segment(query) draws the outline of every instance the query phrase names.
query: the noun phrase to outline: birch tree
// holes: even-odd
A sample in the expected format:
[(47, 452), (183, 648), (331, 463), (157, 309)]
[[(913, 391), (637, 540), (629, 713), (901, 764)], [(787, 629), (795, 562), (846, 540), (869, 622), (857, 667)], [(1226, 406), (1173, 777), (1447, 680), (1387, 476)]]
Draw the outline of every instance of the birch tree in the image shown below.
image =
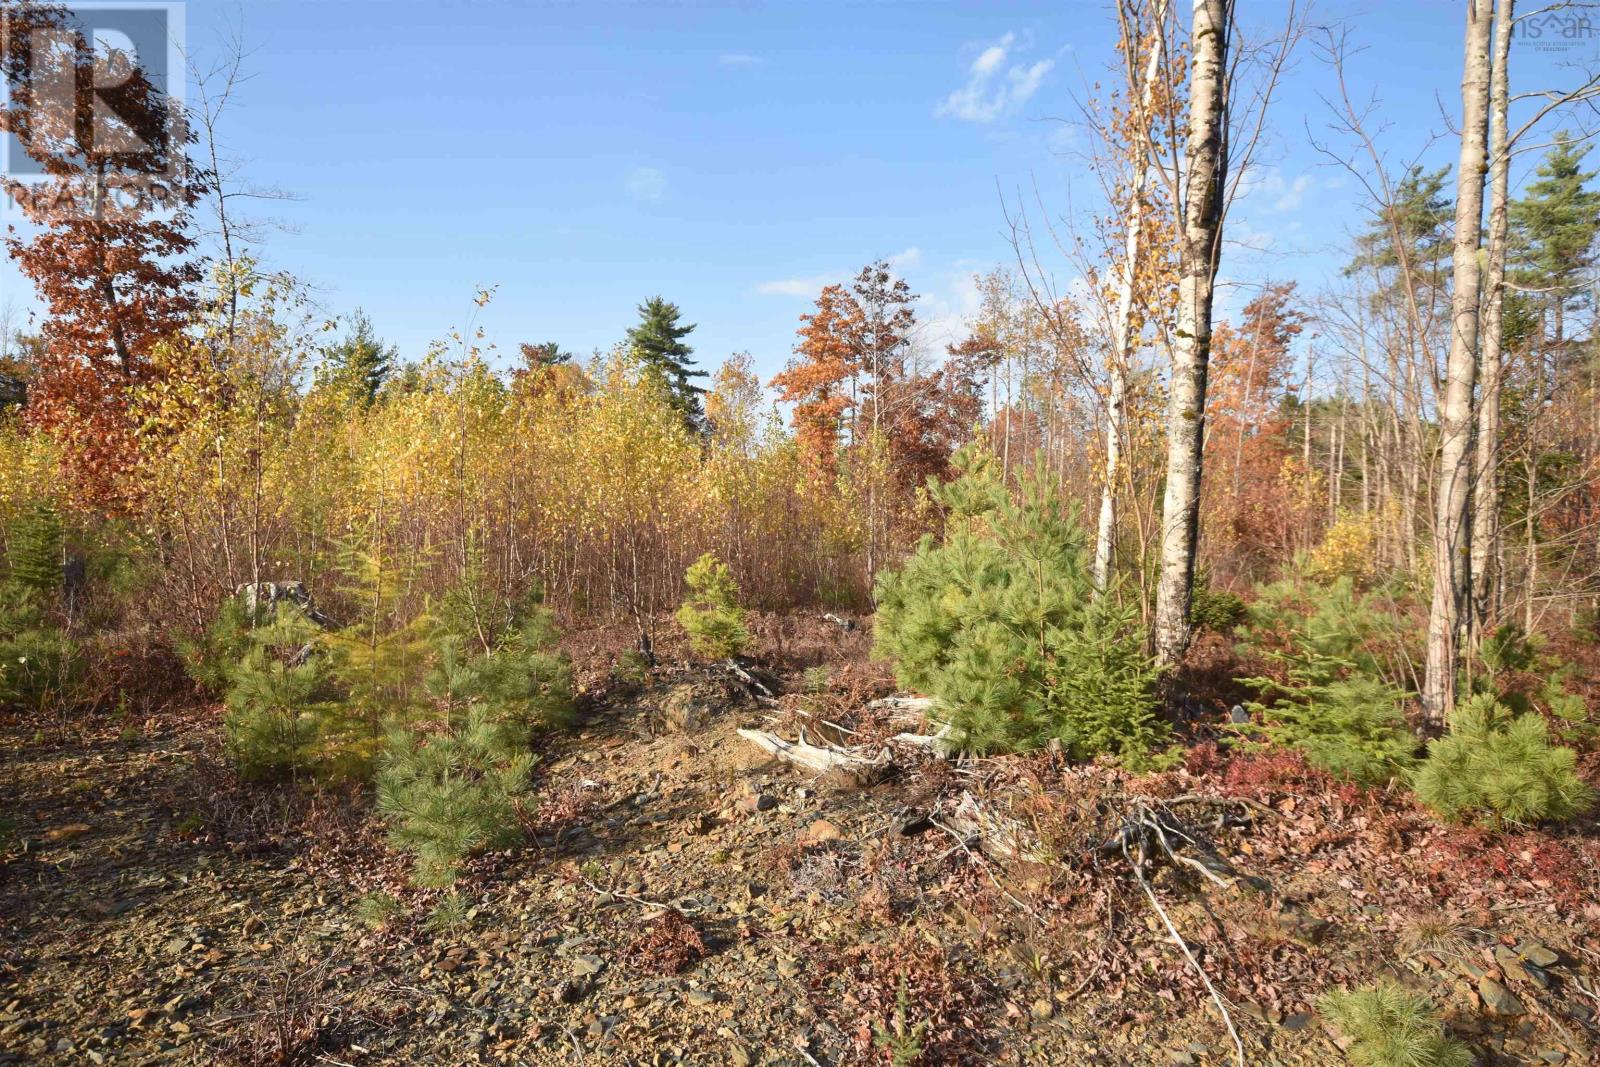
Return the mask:
[(1473, 428), (1473, 398), (1478, 366), (1482, 224), (1490, 81), (1490, 33), (1494, 13), (1493, 0), (1468, 0), (1462, 82), (1462, 115), (1452, 262), (1451, 331), (1445, 381), (1438, 412), (1440, 451), (1433, 537), (1433, 575), (1422, 702), (1429, 726), (1441, 729), (1454, 702), (1459, 654), (1459, 630), (1470, 590), (1469, 519), (1474, 462), (1471, 452)]
[(1168, 0), (1155, 0), (1148, 52), (1142, 71), (1138, 69), (1137, 25), (1124, 16), (1122, 25), (1123, 47), (1134, 105), (1131, 125), (1136, 134), (1132, 146), (1124, 247), (1116, 284), (1116, 298), (1112, 332), (1105, 431), (1105, 459), (1092, 574), (1096, 590), (1103, 590), (1109, 580), (1117, 521), (1116, 499), (1125, 429), (1129, 369), (1133, 362), (1137, 340), (1135, 298), (1142, 261), (1147, 194), (1151, 162), (1148, 133), (1157, 103), (1169, 8)]
[(1168, 453), (1162, 524), (1162, 554), (1154, 631), (1157, 656), (1165, 664), (1177, 663), (1187, 646), (1198, 527), (1205, 399), (1215, 278), (1219, 258), (1228, 160), (1226, 121), (1232, 3), (1228, 0), (1194, 0), (1191, 39), (1192, 59), (1182, 215), (1178, 319), (1173, 352), (1167, 423)]
[(1495, 15), (1494, 54), (1491, 71), (1489, 128), (1490, 188), (1487, 271), (1483, 292), (1483, 317), (1479, 357), (1479, 404), (1477, 416), (1470, 561), (1473, 629), (1480, 633), (1489, 625), (1494, 613), (1499, 532), (1500, 498), (1499, 457), (1503, 318), (1507, 251), (1510, 153), (1508, 120), (1509, 104), (1509, 57), (1514, 18), (1514, 0), (1501, 0)]

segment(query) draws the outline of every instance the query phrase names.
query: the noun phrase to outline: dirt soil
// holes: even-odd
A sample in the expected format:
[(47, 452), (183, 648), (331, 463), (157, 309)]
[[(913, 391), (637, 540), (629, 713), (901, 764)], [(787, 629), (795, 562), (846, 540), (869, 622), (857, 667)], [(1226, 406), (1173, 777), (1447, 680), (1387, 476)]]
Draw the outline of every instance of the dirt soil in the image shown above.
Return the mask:
[[(1600, 989), (1595, 826), (1508, 839), (1439, 828), (1403, 800), (1330, 785), (1283, 756), (1226, 763), (1202, 745), (1186, 770), (1138, 779), (1108, 768), (1063, 768), (1046, 759), (952, 768), (936, 760), (867, 789), (813, 779), (736, 737), (739, 725), (793, 731), (794, 713), (756, 704), (731, 679), (679, 670), (645, 688), (594, 695), (577, 732), (547, 740), (523, 849), (479, 858), (454, 891), (413, 889), (361, 794), (241, 785), (225, 769), (215, 709), (133, 723), (95, 722), (65, 740), (13, 723), (0, 732), (0, 1063), (472, 1064), (767, 1064), (932, 1063), (1195, 1065), (1237, 1062), (1223, 1018), (1125, 861), (1090, 847), (1122, 796), (1207, 797), (1196, 816), (1240, 880), (1224, 887), (1180, 869), (1154, 867), (1149, 889), (1218, 987), (1251, 1065), (1330, 1065), (1345, 1059), (1314, 1006), (1321, 991), (1389, 975), (1430, 992), (1485, 1064), (1594, 1064)], [(1053, 845), (1056, 862), (998, 862), (946, 818), (966, 791)]]

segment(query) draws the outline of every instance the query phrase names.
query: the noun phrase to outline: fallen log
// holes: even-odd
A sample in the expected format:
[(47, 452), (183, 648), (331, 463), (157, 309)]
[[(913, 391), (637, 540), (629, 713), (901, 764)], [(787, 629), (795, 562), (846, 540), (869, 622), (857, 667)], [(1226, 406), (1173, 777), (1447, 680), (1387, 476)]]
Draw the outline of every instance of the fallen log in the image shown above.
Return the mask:
[(942, 819), (947, 828), (967, 841), (975, 843), (982, 852), (994, 858), (1009, 860), (1025, 859), (1035, 862), (1046, 862), (1042, 857), (1042, 849), (1028, 844), (1025, 827), (1014, 820), (986, 811), (970, 793), (964, 791), (954, 809)]
[(892, 696), (873, 700), (867, 705), (871, 709), (885, 709), (906, 715), (925, 716), (933, 710), (935, 702), (933, 698), (923, 697)]
[(955, 752), (956, 745), (952, 737), (953, 729), (949, 724), (938, 724), (939, 728), (932, 734), (905, 732), (894, 735), (889, 739), (890, 743), (908, 745), (947, 758)]
[(791, 742), (765, 731), (742, 728), (737, 731), (740, 736), (777, 758), (822, 775), (837, 775), (863, 786), (874, 784), (887, 774), (891, 765), (890, 755), (886, 750), (872, 759), (839, 747), (814, 745), (806, 741), (803, 730), (799, 741)]
[(781, 683), (773, 676), (757, 667), (750, 661), (741, 662), (736, 658), (730, 657), (722, 662), (722, 667), (737, 680), (744, 684), (750, 693), (759, 700), (773, 702), (779, 694)]

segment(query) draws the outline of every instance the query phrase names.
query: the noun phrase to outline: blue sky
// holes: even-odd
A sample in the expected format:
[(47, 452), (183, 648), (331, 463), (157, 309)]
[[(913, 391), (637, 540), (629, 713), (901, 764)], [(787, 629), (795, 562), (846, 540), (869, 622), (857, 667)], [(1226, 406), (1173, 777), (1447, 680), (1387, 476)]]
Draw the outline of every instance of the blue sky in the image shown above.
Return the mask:
[[(1038, 195), (1052, 211), (1090, 202), (1095, 188), (1072, 153), (1078, 141), (1064, 120), (1111, 64), (1112, 12), (1108, 3), (560, 3), (254, 0), (245, 6), (204, 0), (187, 5), (188, 46), (204, 62), (232, 26), (243, 30), (250, 74), (222, 134), (254, 183), (286, 189), (300, 198), (258, 209), (290, 225), (266, 238), (261, 257), (309, 282), (330, 315), (364, 307), (380, 332), (412, 357), (468, 319), (478, 287), (499, 286), (479, 320), (503, 353), (522, 341), (554, 340), (582, 354), (620, 339), (643, 298), (659, 292), (682, 306), (704, 364), (747, 349), (767, 376), (787, 359), (796, 323), (818, 288), (878, 256), (892, 257), (946, 333), (971, 309), (970, 275), (1011, 259), (1001, 198)], [(1230, 246), (1222, 273), (1231, 279), (1296, 278), (1313, 291), (1343, 262), (1345, 235), (1363, 224), (1359, 187), (1309, 147), (1307, 129), (1324, 136), (1331, 74), (1305, 47), (1281, 86), (1250, 193), (1231, 220), (1250, 247)], [(1394, 160), (1409, 159), (1458, 109), (1462, 4), (1435, 0), (1359, 5), (1326, 0), (1312, 21), (1347, 26), (1360, 53), (1349, 72), (1358, 95), (1375, 94)], [(1593, 43), (1568, 52), (1518, 51), (1513, 76), (1523, 87), (1566, 81), (1561, 63), (1593, 58)], [(1282, 12), (1278, 0), (1240, 0), (1247, 30), (1264, 31)], [(0, 301), (27, 302), (27, 287), (9, 265), (0, 268)], [(1446, 135), (1428, 158), (1442, 164), (1456, 155)]]

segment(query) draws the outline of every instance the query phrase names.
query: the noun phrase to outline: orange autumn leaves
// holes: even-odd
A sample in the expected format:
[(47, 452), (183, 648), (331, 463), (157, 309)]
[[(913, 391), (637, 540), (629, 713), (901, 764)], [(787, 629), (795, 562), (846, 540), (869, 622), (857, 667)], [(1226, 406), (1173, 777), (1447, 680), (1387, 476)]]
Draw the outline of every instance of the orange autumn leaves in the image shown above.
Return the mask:
[(783, 403), (791, 403), (795, 439), (811, 470), (818, 478), (837, 475), (842, 460), (851, 462), (867, 447), (882, 449), (893, 482), (907, 492), (946, 471), (950, 454), (968, 437), (982, 414), (977, 368), (971, 360), (953, 359), (943, 366), (924, 369), (915, 361), (916, 297), (903, 280), (894, 277), (885, 261), (864, 266), (850, 285), (836, 284), (824, 287), (813, 310), (802, 316), (793, 357), (771, 383)]

